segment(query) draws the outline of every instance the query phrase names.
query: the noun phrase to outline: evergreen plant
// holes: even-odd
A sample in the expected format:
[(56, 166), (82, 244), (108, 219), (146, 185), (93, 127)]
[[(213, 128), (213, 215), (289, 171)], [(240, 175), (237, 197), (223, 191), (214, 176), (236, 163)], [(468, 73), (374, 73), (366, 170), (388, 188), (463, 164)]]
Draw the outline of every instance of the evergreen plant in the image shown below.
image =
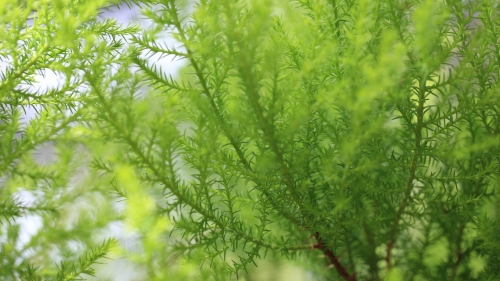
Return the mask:
[[(17, 16), (5, 17), (0, 52), (9, 65), (2, 73), (0, 95), (3, 109), (1, 129), (2, 209), (2, 275), (14, 280), (72, 280), (94, 274), (90, 266), (116, 243), (109, 239), (96, 248), (87, 231), (98, 231), (117, 216), (138, 235), (138, 249), (117, 251), (113, 257), (123, 255), (145, 270), (146, 280), (225, 280), (252, 278), (245, 272), (268, 254), (300, 261), (302, 267), (313, 272), (314, 280), (497, 280), (500, 275), (500, 90), (498, 81), (500, 68), (500, 14), (496, 1), (364, 0), (228, 0), (185, 2), (173, 0), (132, 1), (153, 24), (148, 30), (118, 27), (113, 21), (95, 22), (96, 10), (108, 2), (57, 0), (58, 8), (49, 10), (49, 3), (41, 1), (35, 26), (27, 28)], [(72, 168), (81, 165), (94, 177), (85, 184), (85, 193), (126, 203), (123, 214), (115, 214), (107, 204), (92, 207), (97, 216), (70, 230), (55, 227), (65, 204), (71, 204), (81, 194), (67, 182)], [(40, 68), (62, 72), (66, 82), (60, 89), (32, 94), (26, 87)], [(28, 244), (18, 248), (19, 226), (12, 221), (32, 212), (44, 217), (44, 226)], [(48, 168), (37, 164), (29, 157), (35, 148), (49, 141), (57, 143), (59, 160)], [(37, 103), (44, 106), (37, 117), (20, 130), (19, 109)], [(173, 78), (155, 58), (179, 59), (186, 63), (180, 74)], [(34, 205), (26, 206), (14, 199), (22, 188), (36, 193)], [(73, 240), (90, 249), (75, 262), (78, 252), (70, 247)], [(64, 258), (54, 272), (50, 263), (55, 256)], [(168, 46), (162, 36), (172, 35), (178, 44)], [(32, 9), (12, 9), (22, 16)], [(84, 151), (80, 164), (73, 156)]]

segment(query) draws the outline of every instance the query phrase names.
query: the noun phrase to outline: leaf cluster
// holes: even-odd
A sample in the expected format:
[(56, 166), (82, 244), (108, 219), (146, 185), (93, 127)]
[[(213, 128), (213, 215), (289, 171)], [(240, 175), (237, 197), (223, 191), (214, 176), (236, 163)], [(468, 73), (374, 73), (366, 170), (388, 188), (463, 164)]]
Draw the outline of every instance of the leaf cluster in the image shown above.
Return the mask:
[[(234, 1), (199, 1), (190, 4), (173, 0), (132, 1), (153, 24), (149, 30), (119, 29), (115, 23), (78, 20), (64, 28), (47, 21), (34, 31), (50, 33), (41, 40), (26, 41), (27, 50), (36, 49), (34, 57), (22, 56), (13, 40), (5, 56), (11, 65), (1, 79), (2, 106), (15, 105), (3, 120), (7, 138), (2, 138), (8, 178), (30, 178), (30, 173), (19, 168), (36, 166), (20, 156), (53, 138), (82, 145), (89, 156), (88, 168), (108, 182), (101, 187), (125, 202), (123, 220), (128, 228), (138, 233), (139, 251), (123, 251), (131, 260), (145, 268), (148, 280), (164, 280), (168, 278), (222, 280), (249, 276), (246, 270), (268, 254), (300, 261), (320, 280), (494, 280), (500, 275), (499, 256), (500, 108), (498, 74), (500, 70), (498, 43), (500, 15), (494, 3), (483, 1), (352, 0)], [(55, 69), (66, 69), (66, 87), (41, 94), (27, 94), (17, 86), (31, 79), (35, 70), (48, 64)], [(41, 103), (45, 113), (29, 123), (24, 147), (15, 137), (22, 104)], [(82, 273), (93, 274), (88, 267), (110, 247), (109, 241), (73, 266), (58, 266), (60, 276), (72, 277)], [(7, 192), (3, 210), (9, 221), (21, 214), (20, 204)], [(170, 75), (161, 62), (152, 62), (150, 58), (180, 60), (186, 64), (179, 75)], [(58, 185), (68, 170), (46, 176), (48, 186)], [(57, 31), (64, 35), (81, 25), (72, 42), (60, 42)], [(70, 18), (71, 12), (53, 15), (54, 23)], [(41, 181), (44, 170), (36, 170), (29, 183)], [(31, 32), (12, 29), (13, 37), (22, 38)], [(185, 273), (194, 263), (202, 269), (198, 274)], [(37, 44), (46, 42), (61, 48), (40, 49)], [(62, 106), (73, 109), (70, 115), (56, 113)], [(45, 135), (37, 133), (49, 123), (50, 129)], [(172, 36), (177, 43), (169, 46), (166, 36)]]

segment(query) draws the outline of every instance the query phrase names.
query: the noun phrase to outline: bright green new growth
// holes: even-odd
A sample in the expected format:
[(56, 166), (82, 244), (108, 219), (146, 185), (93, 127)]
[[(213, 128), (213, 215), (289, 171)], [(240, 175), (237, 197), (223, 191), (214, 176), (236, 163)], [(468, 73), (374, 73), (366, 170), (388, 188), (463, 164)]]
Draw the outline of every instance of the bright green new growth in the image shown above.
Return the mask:
[[(8, 280), (71, 280), (94, 274), (90, 267), (113, 246), (112, 239), (98, 247), (89, 232), (98, 232), (119, 215), (129, 229), (139, 234), (139, 252), (118, 252), (143, 268), (148, 280), (227, 280), (246, 277), (245, 270), (267, 254), (303, 261), (302, 267), (312, 271), (317, 280), (495, 280), (500, 274), (500, 201), (498, 195), (500, 177), (500, 100), (498, 78), (500, 67), (500, 14), (495, 3), (476, 1), (311, 1), (197, 1), (193, 10), (179, 1), (135, 1), (154, 25), (152, 30), (124, 29), (111, 22), (97, 22), (92, 19), (102, 1), (61, 1), (55, 15), (44, 0), (38, 4), (40, 24), (23, 30), (23, 20), (14, 25), (15, 17), (5, 19), (0, 52), (10, 65), (2, 74), (0, 93), (2, 105), (1, 142), (2, 187), (1, 191), (2, 255), (0, 275)], [(110, 200), (110, 191), (126, 203), (124, 214), (115, 214), (110, 204), (93, 205), (95, 216), (77, 220), (80, 226), (60, 227), (68, 221), (55, 214), (83, 193), (91, 200)], [(63, 88), (41, 94), (26, 93), (20, 85), (33, 80), (37, 69), (58, 70), (67, 78)], [(45, 227), (26, 245), (15, 247), (20, 228), (13, 221), (32, 212), (43, 217)], [(34, 162), (30, 155), (37, 146), (51, 141), (59, 147), (58, 161), (47, 167)], [(172, 55), (187, 63), (178, 79), (167, 75), (160, 65), (147, 59)], [(41, 103), (41, 113), (24, 128), (19, 125), (19, 108)], [(75, 191), (69, 176), (81, 164), (94, 176)], [(21, 188), (40, 192), (33, 207), (14, 200)], [(166, 31), (180, 43), (175, 47), (159, 42)], [(69, 245), (72, 240), (90, 248), (85, 255)], [(43, 257), (64, 259), (57, 268)], [(83, 161), (75, 161), (75, 154), (84, 153)], [(28, 47), (19, 51), (19, 39)], [(201, 266), (199, 274), (186, 273)], [(85, 16), (75, 17), (78, 11), (86, 11)], [(72, 109), (71, 114), (61, 112), (66, 108)], [(15, 137), (21, 129), (23, 138)], [(49, 253), (51, 247), (60, 253)]]
[[(88, 90), (88, 81), (83, 74), (91, 75), (98, 64), (109, 64), (118, 62), (123, 37), (137, 32), (138, 28), (118, 29), (115, 22), (110, 20), (98, 22), (94, 20), (99, 8), (106, 1), (25, 1), (19, 6), (17, 1), (0, 1), (0, 203), (0, 280), (77, 280), (84, 276), (93, 275), (95, 262), (104, 257), (117, 242), (113, 239), (102, 239), (101, 231), (109, 222), (117, 217), (110, 203), (113, 199), (107, 194), (109, 179), (92, 180), (90, 173), (83, 165), (93, 159), (85, 156), (82, 144), (84, 138), (73, 127), (78, 123), (88, 123), (95, 119), (92, 112), (95, 94)], [(59, 77), (57, 85), (44, 84), (43, 77)], [(21, 113), (37, 111), (37, 116), (30, 120)], [(35, 17), (31, 10), (38, 10)], [(44, 156), (48, 149), (50, 157)], [(104, 40), (115, 39), (111, 43)]]

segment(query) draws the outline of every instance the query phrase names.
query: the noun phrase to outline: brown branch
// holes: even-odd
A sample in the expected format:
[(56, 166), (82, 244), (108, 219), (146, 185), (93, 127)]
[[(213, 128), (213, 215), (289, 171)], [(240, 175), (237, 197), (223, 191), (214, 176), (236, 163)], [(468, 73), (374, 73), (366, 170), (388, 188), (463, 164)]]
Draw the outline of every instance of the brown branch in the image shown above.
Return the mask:
[(345, 267), (341, 264), (339, 260), (335, 255), (331, 249), (327, 247), (327, 243), (321, 238), (319, 232), (316, 232), (313, 236), (317, 239), (318, 243), (313, 245), (313, 249), (318, 249), (322, 251), (327, 259), (329, 260), (336, 270), (341, 277), (347, 281), (356, 281), (356, 275), (355, 273), (351, 274), (347, 271)]
[(454, 281), (458, 273), (459, 266), (462, 261), (464, 257), (464, 253), (462, 251), (461, 244), (463, 236), (463, 232), (465, 227), (465, 223), (461, 223), (459, 228), (459, 232), (456, 239), (456, 260), (453, 264), (452, 271), (450, 278), (450, 281)]

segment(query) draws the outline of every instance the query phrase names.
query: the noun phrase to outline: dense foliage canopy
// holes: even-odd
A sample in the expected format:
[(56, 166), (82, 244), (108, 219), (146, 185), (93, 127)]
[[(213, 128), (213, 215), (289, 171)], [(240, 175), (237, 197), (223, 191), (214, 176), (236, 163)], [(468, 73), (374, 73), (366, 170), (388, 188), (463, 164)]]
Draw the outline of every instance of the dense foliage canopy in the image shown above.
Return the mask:
[[(500, 14), (497, 1), (421, 0), (227, 0), (186, 2), (171, 0), (126, 1), (126, 5), (137, 5), (150, 26), (122, 26), (114, 20), (98, 18), (100, 10), (118, 3), (102, 0), (3, 0), (0, 9), (0, 280), (85, 280), (96, 274), (95, 263), (124, 258), (143, 275), (137, 280), (251, 280), (251, 267), (267, 256), (294, 260), (316, 280), (496, 280), (500, 274), (500, 53)], [(135, 234), (134, 248), (110, 237), (110, 226), (122, 222), (126, 230)], [(186, 64), (179, 75), (168, 75), (164, 58), (181, 60)], [(50, 158), (41, 161), (37, 154), (48, 150)], [(165, 36), (175, 37), (177, 44), (166, 44)], [(41, 81), (56, 76), (55, 84)]]

